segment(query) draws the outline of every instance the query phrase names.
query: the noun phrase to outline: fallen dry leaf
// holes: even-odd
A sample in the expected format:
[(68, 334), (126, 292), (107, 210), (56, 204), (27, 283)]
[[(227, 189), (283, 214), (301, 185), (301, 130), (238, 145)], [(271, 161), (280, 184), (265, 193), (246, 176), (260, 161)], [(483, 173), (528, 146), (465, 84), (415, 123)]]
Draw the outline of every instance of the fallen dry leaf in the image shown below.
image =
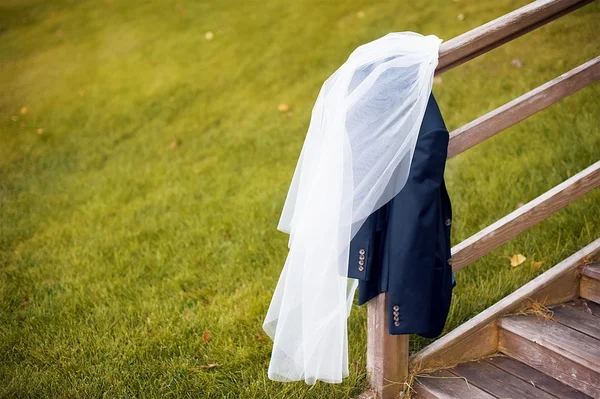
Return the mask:
[(15, 115), (16, 116), (12, 116), (11, 119), (15, 122), (19, 120), (19, 117)]
[(179, 144), (179, 141), (177, 140), (172, 141), (169, 145), (170, 150), (171, 149), (175, 149)]
[(208, 40), (212, 40), (214, 36), (213, 32), (209, 31), (205, 33), (205, 39)]
[(27, 114), (28, 110), (28, 108), (24, 106), (22, 108), (21, 106), (20, 113), (23, 115)]
[(458, 13), (457, 19), (461, 21), (464, 20), (464, 16), (465, 18), (464, 14), (460, 13), (459, 15)]
[(216, 363), (208, 363), (210, 364), (202, 365), (201, 364), (200, 368), (205, 369), (210, 369), (220, 366)]
[(206, 329), (203, 333), (202, 338), (203, 342), (205, 343), (211, 340), (211, 335), (209, 331), (207, 330)]
[(363, 11), (358, 11), (356, 14), (358, 18), (362, 18), (360, 19), (364, 18), (365, 14)]
[(265, 340), (265, 338), (263, 337), (258, 337), (257, 340), (259, 342), (261, 342)]
[(18, 307), (20, 309), (21, 309), (27, 306), (30, 303), (27, 301), (25, 301), (21, 303)]
[(521, 60), (517, 59), (513, 59), (511, 62), (511, 64), (517, 68), (521, 68), (522, 66), (523, 65)]
[(38, 128), (36, 132), (37, 132), (38, 135), (42, 135), (44, 133), (44, 129), (42, 128)]
[(510, 257), (510, 262), (512, 267), (515, 267), (525, 262), (526, 258), (526, 257), (521, 254), (516, 254)]
[(185, 312), (184, 310), (183, 317), (187, 319), (188, 319), (192, 318), (194, 314), (191, 311), (187, 310)]
[(537, 270), (538, 269), (539, 269), (544, 262), (542, 261), (532, 261), (532, 267)]
[(289, 111), (289, 105), (284, 103), (282, 103), (278, 105), (278, 111), (283, 113)]

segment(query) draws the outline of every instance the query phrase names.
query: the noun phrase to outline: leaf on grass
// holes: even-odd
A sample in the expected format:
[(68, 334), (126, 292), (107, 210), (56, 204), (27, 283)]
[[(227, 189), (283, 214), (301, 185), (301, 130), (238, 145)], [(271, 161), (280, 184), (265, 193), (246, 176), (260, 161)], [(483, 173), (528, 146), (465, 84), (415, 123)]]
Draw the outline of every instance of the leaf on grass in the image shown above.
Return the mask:
[(458, 13), (457, 19), (461, 21), (463, 21), (465, 17), (464, 14), (460, 13), (459, 15)]
[(363, 19), (365, 15), (364, 11), (358, 11), (356, 14), (358, 18), (362, 19), (362, 17)]
[(202, 365), (199, 367), (202, 369), (210, 369), (220, 366), (216, 363), (208, 363), (210, 364)]
[(204, 330), (202, 337), (202, 341), (205, 343), (211, 340), (211, 335), (209, 331), (208, 330)]
[(29, 306), (29, 302), (27, 301), (25, 301), (21, 303), (18, 307), (20, 309), (21, 309), (27, 306), (28, 304)]
[(15, 115), (16, 116), (13, 116), (11, 117), (12, 121), (16, 122), (17, 121), (19, 120), (19, 117)]
[(24, 106), (22, 108), (21, 106), (20, 113), (23, 115), (27, 114), (28, 110), (28, 108)]
[(172, 141), (169, 145), (169, 148), (172, 149), (174, 149), (178, 147), (180, 143), (178, 140), (176, 140)]
[(44, 133), (44, 129), (42, 128), (38, 128), (36, 132), (37, 132), (38, 135), (42, 135)]
[(212, 40), (214, 36), (213, 32), (209, 31), (205, 33), (205, 39), (208, 40)]
[(435, 76), (433, 79), (433, 83), (436, 84), (442, 84), (443, 80), (442, 81), (442, 77), (438, 76)]
[(288, 104), (282, 103), (278, 105), (278, 111), (283, 113), (289, 111), (290, 108)]
[(266, 339), (263, 337), (257, 337), (257, 341), (260, 342), (264, 341)]
[(511, 255), (510, 260), (511, 266), (514, 267), (521, 265), (526, 259), (526, 257), (521, 254), (516, 254), (512, 256)]
[(542, 261), (532, 261), (532, 267), (537, 270), (538, 269), (539, 269), (544, 262)]
[(183, 316), (184, 318), (189, 319), (193, 317), (194, 316), (193, 312), (192, 312), (188, 310), (187, 310), (183, 312)]

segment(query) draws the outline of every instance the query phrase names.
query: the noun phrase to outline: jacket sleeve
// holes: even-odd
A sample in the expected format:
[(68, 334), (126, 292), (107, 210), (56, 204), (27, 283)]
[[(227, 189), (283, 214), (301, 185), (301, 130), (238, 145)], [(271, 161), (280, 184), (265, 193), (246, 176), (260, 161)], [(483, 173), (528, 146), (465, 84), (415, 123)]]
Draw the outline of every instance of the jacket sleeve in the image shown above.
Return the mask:
[(431, 323), (432, 299), (436, 295), (434, 282), (440, 270), (445, 273), (451, 260), (445, 258), (448, 252), (440, 249), (446, 247), (445, 243), (440, 247), (440, 232), (443, 227), (442, 188), (449, 136), (445, 127), (438, 127), (420, 134), (415, 151), (408, 180), (404, 188), (390, 203), (386, 238), (387, 256), (384, 260), (389, 271), (388, 284), (388, 296), (389, 330), (391, 334), (423, 333), (430, 335)]

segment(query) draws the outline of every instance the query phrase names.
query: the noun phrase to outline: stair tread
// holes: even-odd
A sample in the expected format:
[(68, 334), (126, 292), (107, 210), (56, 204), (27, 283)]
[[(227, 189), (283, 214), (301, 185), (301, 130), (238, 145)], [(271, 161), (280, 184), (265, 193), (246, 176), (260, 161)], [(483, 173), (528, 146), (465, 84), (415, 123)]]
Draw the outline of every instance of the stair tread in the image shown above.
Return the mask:
[(589, 399), (589, 396), (531, 367), (524, 363), (512, 358), (503, 356), (495, 356), (486, 360), (495, 366), (500, 368), (507, 372), (520, 378), (538, 388), (559, 398), (572, 399)]
[(507, 398), (540, 399), (556, 399), (556, 397), (505, 371), (484, 360), (458, 364), (451, 372), (459, 376), (465, 377), (471, 383), (497, 397)]
[(417, 398), (422, 399), (432, 398), (443, 399), (467, 398), (472, 399), (496, 399), (496, 397), (467, 382), (462, 378), (458, 377), (446, 370), (442, 370), (429, 374), (418, 377), (415, 386), (417, 393)]
[(473, 399), (512, 398), (535, 399), (590, 399), (590, 397), (519, 361), (505, 356), (495, 356), (491, 358), (462, 363), (450, 369), (437, 371), (428, 375), (419, 376), (415, 385), (417, 393), (417, 398), (458, 399), (468, 398)]
[(575, 308), (583, 311), (595, 317), (600, 318), (600, 306), (594, 302), (583, 299), (579, 299), (569, 303), (567, 303), (571, 306)]
[(560, 323), (597, 339), (600, 340), (600, 320), (592, 314), (568, 304), (562, 304), (549, 308), (552, 310), (553, 314), (552, 318)]
[(549, 349), (596, 372), (600, 372), (600, 340), (597, 339), (564, 325), (553, 320), (539, 319), (535, 316), (531, 315), (518, 315), (516, 316), (509, 316), (499, 319), (498, 324), (500, 327)]

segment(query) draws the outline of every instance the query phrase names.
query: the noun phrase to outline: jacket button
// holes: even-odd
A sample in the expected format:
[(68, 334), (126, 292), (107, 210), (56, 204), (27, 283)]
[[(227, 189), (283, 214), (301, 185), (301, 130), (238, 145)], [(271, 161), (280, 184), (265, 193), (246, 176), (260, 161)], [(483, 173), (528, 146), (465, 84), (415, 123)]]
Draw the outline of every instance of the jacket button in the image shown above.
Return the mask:
[(452, 223), (451, 218), (450, 220), (449, 218), (445, 220), (445, 224), (446, 226), (450, 226)]
[(398, 305), (394, 305), (393, 308), (394, 311), (399, 311), (399, 306)]
[(399, 321), (395, 321), (394, 324), (394, 325), (398, 327), (399, 325), (400, 327), (400, 322)]
[(449, 257), (447, 261), (448, 265), (452, 266), (453, 262), (452, 257)]
[(364, 267), (364, 266), (360, 265), (358, 268), (358, 270), (362, 272), (362, 270), (363, 272), (365, 268)]
[(365, 255), (360, 254), (362, 255), (359, 256), (359, 260), (364, 260), (365, 259)]
[(365, 250), (364, 249), (360, 249), (359, 252), (360, 255), (364, 255), (365, 254)]
[(363, 260), (359, 260), (358, 264), (361, 266), (365, 265), (364, 264), (364, 261)]

